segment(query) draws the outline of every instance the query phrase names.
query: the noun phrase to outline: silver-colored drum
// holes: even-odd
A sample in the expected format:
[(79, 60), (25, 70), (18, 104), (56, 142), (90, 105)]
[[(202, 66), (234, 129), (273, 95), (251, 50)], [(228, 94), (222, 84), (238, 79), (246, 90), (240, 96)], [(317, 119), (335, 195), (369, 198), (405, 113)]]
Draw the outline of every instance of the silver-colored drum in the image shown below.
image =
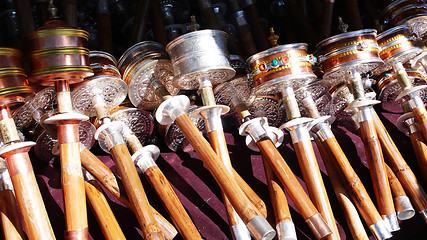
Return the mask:
[(229, 62), (229, 57), (226, 40), (227, 36), (225, 32), (216, 30), (202, 30), (185, 34), (175, 39), (165, 47), (171, 58), (175, 77), (174, 81), (174, 85), (181, 89), (197, 89), (199, 85), (198, 77), (202, 75), (206, 77), (214, 86), (231, 78), (235, 75), (235, 71), (231, 66)]

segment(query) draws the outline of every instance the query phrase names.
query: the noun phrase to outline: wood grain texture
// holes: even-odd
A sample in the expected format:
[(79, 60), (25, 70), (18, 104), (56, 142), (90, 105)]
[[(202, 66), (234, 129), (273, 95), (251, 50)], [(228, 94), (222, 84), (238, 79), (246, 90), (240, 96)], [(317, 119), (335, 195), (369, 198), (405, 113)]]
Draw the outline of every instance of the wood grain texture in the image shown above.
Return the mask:
[(422, 173), (424, 181), (424, 184), (427, 184), (427, 144), (422, 135), (421, 132), (418, 131), (411, 134), (410, 133), (410, 137), (413, 148), (416, 155), (418, 165), (420, 168), (420, 172)]
[(374, 114), (374, 120), (375, 128), (378, 134), (379, 139), (384, 153), (385, 158), (388, 162), (390, 166), (404, 188), (406, 193), (409, 197), (414, 206), (417, 211), (421, 211), (427, 208), (427, 195), (422, 186), (418, 181), (414, 174), (397, 148), (378, 116), (379, 115)]
[(19, 240), (26, 239), (23, 231), (19, 216), (20, 214), (17, 204), (14, 192), (8, 188), (4, 190), (0, 191), (0, 216), (3, 232), (3, 238), (6, 240)]
[(225, 193), (233, 206), (245, 224), (260, 214), (258, 210), (249, 200), (245, 194), (238, 185), (231, 174), (229, 173), (209, 144), (194, 124), (187, 114), (182, 114), (175, 119), (175, 122), (181, 130), (186, 138), (190, 143), (198, 154), (221, 188)]
[(377, 203), (380, 214), (383, 216), (395, 213), (394, 205), (392, 195), (387, 176), (381, 147), (373, 121), (364, 121), (360, 123), (360, 135), (364, 144), (366, 157), (368, 162), (371, 178), (373, 185)]
[[(55, 238), (42, 198), (34, 173), (31, 169), (27, 171), (16, 174), (10, 171), (11, 179), (13, 184), (16, 197), (21, 214), (25, 231), (29, 239), (35, 239), (46, 240), (55, 239)], [(31, 163), (28, 154), (29, 147), (21, 149), (5, 154), (1, 155), (6, 161), (8, 169), (16, 169), (20, 165), (31, 165)]]
[[(81, 167), (79, 144), (80, 143), (77, 142), (73, 143), (64, 143), (60, 144), (61, 175), (61, 180), (63, 193), (65, 218), (66, 226), (66, 232), (85, 229), (88, 227), (87, 216), (86, 201), (84, 183)], [(88, 239), (87, 235), (82, 239)]]
[[(321, 141), (318, 137), (315, 137), (315, 140), (327, 171), (336, 196), (343, 212), (348, 226), (352, 235), (353, 239), (362, 240), (367, 240), (369, 239), (365, 230), (362, 222), (355, 206), (352, 201), (350, 196), (343, 182), (347, 183), (348, 181), (343, 178), (344, 174), (341, 174), (339, 168), (335, 167), (335, 163), (334, 158), (336, 157), (330, 155), (331, 150), (329, 152), (324, 148), (328, 145), (323, 145)], [(378, 212), (376, 213), (378, 221), (382, 220)], [(371, 202), (373, 207), (373, 203)]]
[[(87, 149), (83, 149), (80, 154), (81, 156), (82, 166), (92, 174), (111, 194), (119, 200), (127, 207), (133, 210), (133, 206), (131, 205), (127, 196), (122, 182), (120, 178), (115, 175), (108, 167), (93, 154)], [(166, 239), (170, 240), (176, 236), (177, 232), (174, 226), (152, 207), (151, 207), (155, 218), (160, 228)]]
[[(325, 150), (329, 157), (332, 164), (340, 174), (340, 177), (345, 183), (346, 188), (357, 207), (364, 220), (368, 226), (370, 226), (382, 220), (382, 218), (370, 197), (365, 188), (363, 184), (351, 165), (349, 161), (335, 138), (328, 138), (320, 144), (317, 144), (323, 146), (321, 148)], [(318, 140), (316, 137), (316, 143)], [(325, 163), (325, 157), (324, 160)]]
[(268, 162), (271, 168), (282, 184), (286, 191), (288, 193), (303, 217), (305, 221), (306, 220), (319, 212), (314, 205), (304, 190), (291, 170), (270, 139), (265, 139), (257, 142), (257, 145), (260, 150), (262, 155)]
[(331, 239), (340, 239), (334, 216), (331, 208), (329, 200), (317, 162), (311, 141), (307, 140), (293, 143), (293, 144), (303, 176), (305, 183), (306, 183), (310, 198), (313, 202), (313, 203), (325, 219), (326, 223), (330, 226), (333, 233), (326, 238)]
[(86, 197), (87, 197), (89, 204), (97, 220), (102, 232), (103, 232), (104, 236), (107, 240), (124, 240), (126, 239), (112, 211), (105, 197), (102, 192), (101, 188), (96, 180), (91, 180), (86, 182), (85, 183)]
[(275, 216), (276, 225), (277, 224), (283, 221), (292, 221), (292, 220), (287, 200), (284, 190), (280, 184), (278, 179), (274, 174), (267, 160), (263, 157), (263, 161), (266, 178), (270, 196)]
[(420, 106), (413, 109), (412, 108), (412, 112), (414, 115), (418, 129), (420, 129), (421, 132), (425, 140), (426, 138), (427, 140), (427, 112), (425, 107), (424, 106)]
[(166, 209), (168, 213), (181, 235), (185, 239), (194, 239), (194, 240), (203, 238), (201, 236), (190, 217), (184, 208), (182, 204), (166, 178), (157, 165), (152, 167), (148, 168), (144, 173), (147, 178), (161, 200)]
[(110, 149), (110, 152), (115, 163), (118, 171), (123, 181), (126, 192), (130, 202), (133, 206), (134, 212), (142, 229), (145, 239), (164, 239), (163, 235), (160, 230), (154, 218), (154, 215), (151, 209), (145, 192), (134, 165), (127, 147), (125, 144), (118, 144)]

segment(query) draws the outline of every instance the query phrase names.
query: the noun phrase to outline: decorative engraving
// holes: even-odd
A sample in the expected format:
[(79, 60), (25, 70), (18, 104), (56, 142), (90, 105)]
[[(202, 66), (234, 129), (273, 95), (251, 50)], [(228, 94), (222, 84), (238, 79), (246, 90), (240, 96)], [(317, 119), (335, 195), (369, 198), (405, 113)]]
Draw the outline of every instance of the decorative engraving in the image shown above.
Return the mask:
[(134, 108), (129, 109), (125, 109), (117, 112), (112, 115), (111, 119), (114, 121), (118, 121), (122, 122), (128, 126), (137, 137), (143, 145), (147, 144), (149, 142), (154, 130), (154, 121), (152, 116), (148, 112)]

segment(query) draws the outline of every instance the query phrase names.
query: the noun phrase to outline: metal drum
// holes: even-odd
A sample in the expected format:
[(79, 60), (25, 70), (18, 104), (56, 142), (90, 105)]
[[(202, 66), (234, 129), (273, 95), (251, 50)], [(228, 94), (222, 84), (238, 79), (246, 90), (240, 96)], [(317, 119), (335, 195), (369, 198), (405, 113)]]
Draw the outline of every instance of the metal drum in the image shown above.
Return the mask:
[(103, 104), (108, 111), (116, 107), (123, 102), (127, 94), (127, 84), (120, 78), (120, 74), (116, 66), (117, 63), (114, 57), (109, 53), (98, 51), (90, 51), (90, 65), (94, 71), (94, 75), (85, 79), (84, 82), (74, 84), (71, 96), (73, 107), (76, 111), (91, 117), (104, 114), (96, 111), (104, 111), (97, 109), (97, 104)]
[(230, 107), (230, 111), (222, 116), (228, 116), (234, 114), (236, 114), (233, 105), (231, 101), (234, 96), (238, 96), (241, 102), (248, 102), (251, 97), (251, 90), (248, 85), (248, 76), (242, 76), (220, 84), (214, 87), (213, 91), (215, 98), (215, 102), (219, 105), (224, 105)]
[[(381, 75), (377, 83), (378, 94), (378, 98), (381, 102), (381, 107), (385, 110), (389, 112), (398, 113), (403, 113), (403, 111), (400, 100), (396, 100), (397, 96), (401, 93), (402, 89), (398, 83), (396, 75), (391, 72), (386, 72)], [(409, 69), (405, 69), (411, 81), (413, 86), (427, 85), (426, 76), (418, 71)], [(424, 90), (420, 90), (420, 96), (425, 103), (427, 99), (426, 96), (427, 92)]]
[(64, 80), (68, 80), (70, 84), (83, 81), (83, 79), (94, 74), (89, 65), (89, 51), (87, 48), (87, 42), (89, 36), (87, 32), (79, 29), (75, 29), (67, 26), (60, 20), (54, 19), (49, 21), (42, 27), (30, 35), (30, 43), (31, 55), (30, 53), (31, 72), (29, 82), (37, 82), (41, 85), (48, 86), (54, 85), (54, 81)]
[(17, 104), (21, 104), (25, 102), (25, 98), (32, 93), (32, 89), (28, 84), (27, 77), (23, 68), (21, 61), (21, 52), (15, 49), (9, 48), (0, 48), (0, 105), (6, 105), (11, 106)]
[(199, 76), (203, 75), (214, 85), (218, 84), (232, 78), (235, 74), (235, 70), (231, 66), (229, 62), (229, 57), (226, 40), (227, 36), (225, 32), (216, 30), (202, 30), (185, 34), (170, 42), (166, 47), (166, 49), (171, 58), (175, 77), (173, 84), (178, 88), (187, 90), (199, 88)]
[(279, 93), (282, 85), (292, 85), (294, 89), (306, 84), (316, 79), (316, 75), (312, 71), (311, 65), (313, 61), (313, 57), (307, 54), (307, 44), (303, 43), (298, 43), (292, 44), (283, 45), (271, 48), (247, 58), (247, 62), (249, 66), (254, 84), (254, 94), (259, 95), (264, 95)]
[(154, 81), (158, 81), (167, 88), (168, 91), (174, 96), (179, 90), (172, 85), (173, 73), (171, 62), (163, 46), (158, 43), (150, 41), (145, 41), (134, 45), (125, 52), (119, 60), (118, 66), (124, 80), (128, 86), (128, 92), (129, 98), (133, 105), (144, 110), (153, 110), (162, 102), (155, 93)]
[(385, 71), (391, 68), (391, 65), (397, 62), (405, 63), (416, 56), (422, 52), (422, 49), (417, 46), (415, 39), (408, 25), (401, 25), (383, 32), (377, 36), (377, 40), (380, 47), (380, 55), (381, 59), (385, 62), (385, 66), (379, 68), (376, 72)]
[[(279, 128), (286, 120), (286, 116), (284, 107), (281, 103), (275, 96), (270, 96), (267, 95), (263, 96), (256, 96), (248, 105), (248, 109), (252, 116), (257, 117), (266, 117), (268, 122), (268, 126)], [(240, 117), (238, 121), (241, 121)]]
[(387, 29), (400, 25), (405, 24), (411, 27), (412, 31), (417, 33), (420, 36), (425, 36), (427, 29), (427, 6), (423, 0), (397, 0), (399, 1), (394, 1), (385, 8), (380, 14), (380, 18)]

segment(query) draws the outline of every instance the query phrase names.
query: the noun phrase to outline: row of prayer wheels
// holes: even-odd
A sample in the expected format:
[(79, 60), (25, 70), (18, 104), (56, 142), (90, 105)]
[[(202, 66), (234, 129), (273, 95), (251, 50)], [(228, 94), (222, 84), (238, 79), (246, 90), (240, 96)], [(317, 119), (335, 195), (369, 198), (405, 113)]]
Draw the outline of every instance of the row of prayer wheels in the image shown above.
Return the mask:
[[(427, 8), (421, 1), (397, 1), (390, 4), (383, 14), (389, 29), (377, 34), (377, 30), (363, 29), (331, 36), (318, 43), (314, 54), (309, 54), (309, 45), (305, 43), (279, 45), (251, 55), (245, 62), (240, 56), (229, 54), (230, 38), (225, 31), (213, 29), (198, 30), (193, 20), (191, 27), (192, 31), (175, 37), (165, 47), (154, 41), (141, 41), (126, 50), (118, 61), (109, 52), (88, 50), (88, 32), (69, 26), (57, 17), (57, 9), (50, 0), (48, 7), (50, 19), (28, 36), (29, 71), (24, 70), (20, 50), (0, 47), (0, 128), (1, 136), (0, 157), (5, 158), (0, 165), (2, 215), (4, 239), (79, 239), (100, 238), (91, 232), (93, 224), (88, 217), (88, 203), (105, 239), (137, 238), (122, 230), (132, 220), (144, 239), (172, 239), (178, 235), (184, 239), (218, 239), (217, 232), (206, 237), (213, 225), (204, 231), (206, 218), (188, 204), (204, 194), (196, 190), (189, 195), (176, 189), (184, 183), (197, 190), (190, 179), (164, 167), (169, 154), (179, 154), (187, 163), (176, 163), (175, 168), (190, 165), (182, 173), (194, 168), (191, 157), (196, 156), (203, 165), (199, 179), (204, 179), (209, 175), (210, 186), (220, 186), (214, 192), (222, 202), (222, 214), (227, 220), (229, 230), (226, 235), (236, 239), (295, 239), (302, 233), (317, 239), (339, 239), (345, 237), (341, 226), (345, 224), (352, 238), (365, 239), (371, 236), (377, 239), (389, 239), (402, 228), (398, 224), (415, 216), (427, 222), (427, 195), (423, 189), (422, 178), (427, 179), (427, 156), (425, 146), (427, 135), (427, 112), (424, 104), (426, 80), (425, 45)], [(255, 150), (258, 161), (251, 166), (263, 170), (262, 198), (231, 164), (232, 158), (243, 161), (242, 156), (230, 155), (227, 128), (231, 129), (233, 140), (238, 141), (240, 133), (249, 149), (233, 149), (248, 158)], [(392, 112), (398, 116), (396, 129), (408, 132), (417, 160), (405, 159), (406, 152), (401, 153), (373, 106), (380, 103), (384, 110)], [(346, 150), (348, 146), (332, 130), (346, 125), (350, 134), (358, 134), (360, 146), (357, 150), (369, 169), (363, 173)], [(52, 220), (51, 202), (45, 200), (53, 191), (47, 191), (36, 181), (36, 175), (48, 176), (48, 185), (55, 181), (60, 191), (63, 215)], [(107, 197), (127, 208), (127, 217), (118, 220)], [(152, 195), (157, 195), (165, 211), (161, 214), (155, 209)], [(282, 144), (287, 145), (299, 167), (289, 161)], [(321, 169), (327, 173), (332, 186), (325, 186)], [(341, 210), (346, 219), (337, 224), (335, 215)], [(251, 168), (248, 160), (239, 164), (240, 168)], [(143, 185), (140, 178), (143, 173), (150, 186)], [(57, 221), (62, 222), (63, 233), (58, 233)], [(410, 168), (419, 165), (418, 177)], [(162, 155), (164, 161), (158, 165), (155, 160)], [(158, 130), (162, 139), (156, 139), (154, 129)], [(210, 5), (208, 1), (202, 4), (206, 12)], [(287, 200), (296, 212), (290, 211)], [(96, 141), (99, 146), (90, 151)]]

